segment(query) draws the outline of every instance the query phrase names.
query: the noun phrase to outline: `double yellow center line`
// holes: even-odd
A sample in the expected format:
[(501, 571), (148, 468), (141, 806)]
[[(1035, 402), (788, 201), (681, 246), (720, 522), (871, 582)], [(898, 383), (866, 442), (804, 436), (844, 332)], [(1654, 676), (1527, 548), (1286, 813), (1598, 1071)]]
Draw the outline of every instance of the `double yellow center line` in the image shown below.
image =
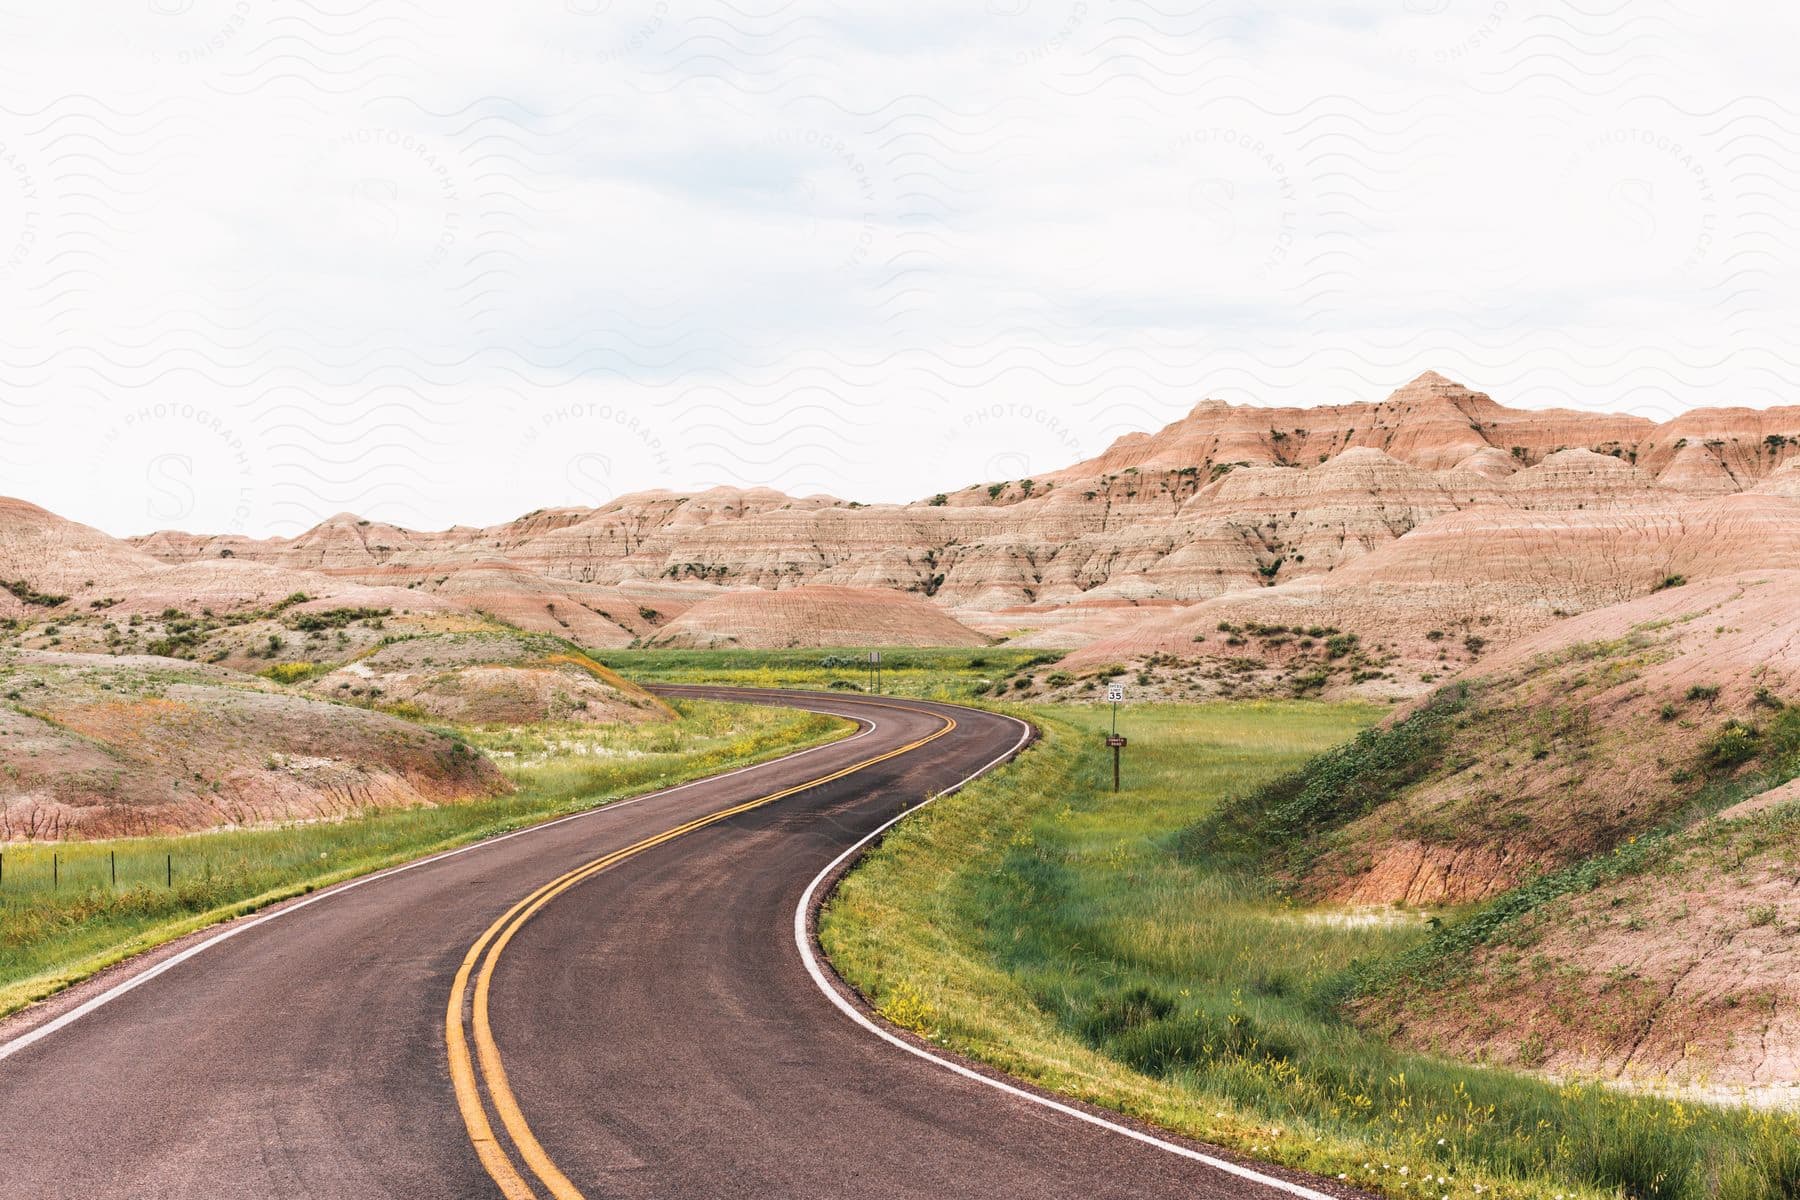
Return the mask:
[[(818, 786), (826, 784), (914, 750), (952, 732), (958, 724), (945, 714), (931, 713), (946, 724), (925, 737), (834, 772), (688, 822), (577, 867), (536, 889), (495, 921), (469, 949), (455, 977), (445, 1016), (449, 1066), (457, 1103), (480, 1162), (508, 1200), (539, 1200), (526, 1175), (527, 1170), (554, 1200), (583, 1200), (582, 1194), (562, 1173), (533, 1133), (511, 1089), (489, 1022), (489, 999), (494, 972), (504, 950), (525, 923), (559, 895), (616, 864), (683, 835)], [(482, 1098), (484, 1087), (488, 1101), (512, 1143), (518, 1163), (496, 1135)]]

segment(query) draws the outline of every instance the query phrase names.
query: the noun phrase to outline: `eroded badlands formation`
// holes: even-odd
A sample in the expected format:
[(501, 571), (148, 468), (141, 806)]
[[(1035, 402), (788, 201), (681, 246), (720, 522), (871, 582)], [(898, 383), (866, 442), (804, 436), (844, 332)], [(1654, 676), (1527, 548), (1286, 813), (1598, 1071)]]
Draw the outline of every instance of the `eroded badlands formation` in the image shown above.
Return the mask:
[(1663, 425), (1632, 416), (1512, 409), (1430, 372), (1378, 403), (1315, 408), (1242, 406), (1207, 400), (1161, 432), (1125, 436), (1100, 456), (1039, 478), (972, 485), (906, 505), (865, 505), (762, 488), (630, 494), (600, 507), (543, 509), (496, 527), (417, 532), (343, 513), (294, 538), (261, 540), (161, 532), (123, 542), (12, 500), (0, 513), (0, 618), (39, 624), (68, 612), (151, 618), (169, 609), (253, 610), (300, 592), (311, 606), (478, 619), (567, 638), (593, 650), (639, 644), (774, 646), (965, 641), (969, 630), (1031, 646), (1072, 649), (1075, 675), (1125, 665), (1172, 694), (1410, 694), (1565, 616), (1645, 595), (1671, 575), (1704, 580), (1751, 566), (1800, 567), (1800, 409), (1699, 408)]

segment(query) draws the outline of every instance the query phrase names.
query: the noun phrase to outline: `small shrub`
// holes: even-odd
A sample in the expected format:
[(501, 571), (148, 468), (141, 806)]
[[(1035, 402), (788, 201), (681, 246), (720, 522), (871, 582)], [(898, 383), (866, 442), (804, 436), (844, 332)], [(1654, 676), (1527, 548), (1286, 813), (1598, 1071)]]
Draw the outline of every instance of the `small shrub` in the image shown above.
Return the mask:
[(1721, 688), (1717, 685), (1694, 684), (1686, 692), (1686, 699), (1691, 702), (1711, 702), (1717, 699), (1720, 694)]
[(261, 675), (273, 681), (284, 684), (294, 684), (316, 677), (330, 669), (322, 664), (300, 661), (275, 664), (263, 671)]
[(391, 615), (391, 608), (339, 607), (331, 609), (295, 614), (285, 621), (288, 627), (300, 632), (320, 632), (333, 629), (342, 629), (353, 623)]
[(22, 603), (33, 606), (48, 607), (56, 607), (68, 601), (69, 596), (39, 592), (26, 581), (22, 580), (0, 581), (0, 587), (9, 592)]
[(1728, 721), (1707, 742), (1703, 748), (1702, 757), (1706, 764), (1714, 770), (1730, 770), (1756, 757), (1761, 748), (1761, 732), (1754, 727), (1734, 719)]

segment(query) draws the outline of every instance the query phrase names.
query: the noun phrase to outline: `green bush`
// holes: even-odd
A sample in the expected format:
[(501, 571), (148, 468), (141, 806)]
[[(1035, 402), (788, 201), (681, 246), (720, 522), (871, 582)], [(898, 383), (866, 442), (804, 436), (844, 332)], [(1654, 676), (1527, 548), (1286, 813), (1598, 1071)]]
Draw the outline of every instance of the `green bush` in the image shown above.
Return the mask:
[(358, 621), (370, 620), (391, 615), (392, 608), (346, 607), (294, 614), (285, 621), (289, 628), (302, 632), (318, 632), (333, 629), (342, 629)]
[(23, 579), (11, 581), (0, 581), (0, 587), (9, 592), (22, 603), (33, 606), (56, 607), (68, 601), (69, 596), (39, 592)]
[(295, 684), (317, 677), (328, 672), (331, 668), (324, 664), (309, 662), (296, 661), (276, 664), (269, 667), (262, 672), (263, 677), (282, 684)]
[(1762, 739), (1761, 732), (1754, 727), (1732, 718), (1728, 721), (1703, 745), (1703, 758), (1708, 767), (1717, 770), (1729, 770), (1737, 767), (1757, 756), (1761, 748)]

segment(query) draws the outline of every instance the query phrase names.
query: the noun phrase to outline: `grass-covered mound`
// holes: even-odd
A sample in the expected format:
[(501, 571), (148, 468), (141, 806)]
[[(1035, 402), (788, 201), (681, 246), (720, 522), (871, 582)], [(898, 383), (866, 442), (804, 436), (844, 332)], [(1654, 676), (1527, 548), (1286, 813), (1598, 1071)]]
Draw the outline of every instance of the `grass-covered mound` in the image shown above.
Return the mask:
[[(411, 716), (461, 724), (500, 725), (546, 722), (633, 723), (670, 719), (672, 712), (665, 704), (563, 639), (542, 634), (486, 631), (433, 634), (398, 638), (335, 669), (310, 679), (306, 686), (315, 694), (348, 702), (379, 706)], [(307, 663), (298, 665), (310, 676)]]

